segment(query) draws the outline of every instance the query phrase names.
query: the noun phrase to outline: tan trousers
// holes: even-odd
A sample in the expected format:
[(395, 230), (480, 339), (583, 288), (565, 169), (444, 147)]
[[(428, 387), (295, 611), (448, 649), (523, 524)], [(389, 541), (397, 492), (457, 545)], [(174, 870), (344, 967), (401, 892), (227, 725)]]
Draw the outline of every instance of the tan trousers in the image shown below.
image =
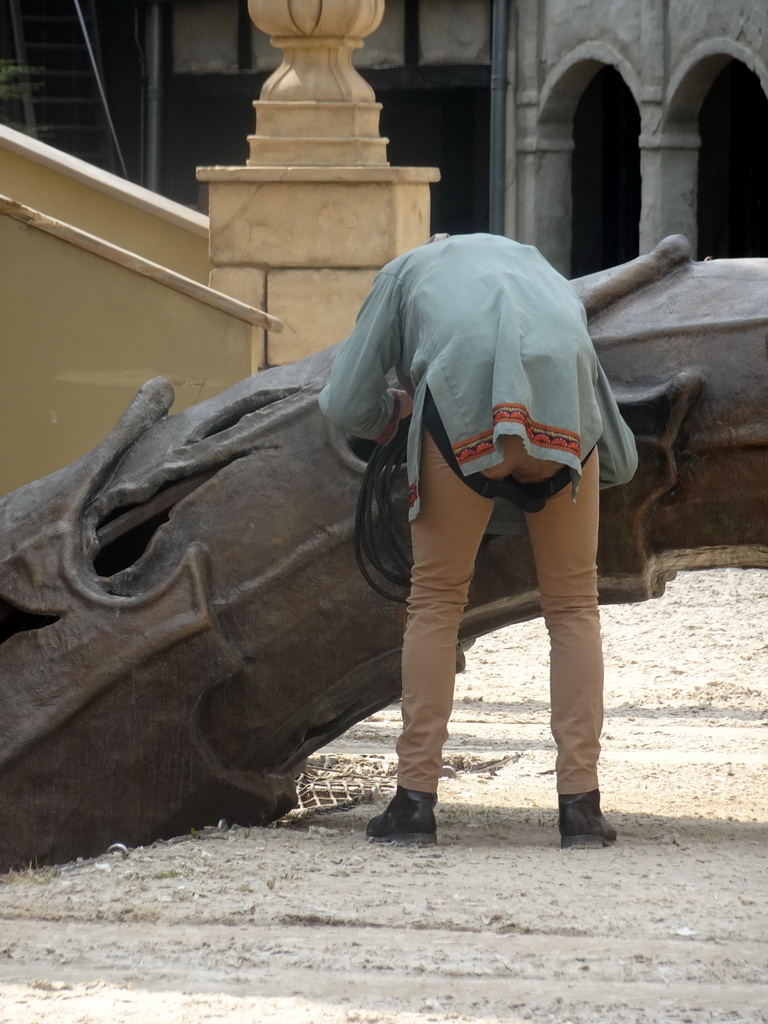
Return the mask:
[[(399, 784), (408, 789), (436, 793), (453, 700), (457, 636), (480, 543), (492, 512), (493, 502), (471, 490), (455, 475), (426, 431), (423, 436), (419, 486), (422, 509), (411, 527), (414, 561), (402, 661), (403, 697), (403, 731), (397, 743)], [(585, 793), (598, 787), (597, 772), (603, 716), (603, 666), (596, 582), (596, 560), (599, 502), (598, 457), (596, 451), (586, 463), (575, 503), (568, 486), (549, 499), (541, 512), (526, 515), (541, 598), (541, 606), (551, 645), (550, 676), (551, 728), (557, 747), (556, 769), (558, 793)], [(506, 446), (504, 470), (527, 482), (550, 474), (560, 466), (530, 458), (518, 444)]]

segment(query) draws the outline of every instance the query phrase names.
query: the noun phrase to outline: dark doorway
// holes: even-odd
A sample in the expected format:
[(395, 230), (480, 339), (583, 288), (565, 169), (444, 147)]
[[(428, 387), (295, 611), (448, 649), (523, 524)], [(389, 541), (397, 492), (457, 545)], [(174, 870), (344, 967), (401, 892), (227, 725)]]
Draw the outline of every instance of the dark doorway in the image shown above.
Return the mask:
[(381, 93), (378, 97), (383, 104), (381, 119), (381, 134), (390, 139), (387, 158), (392, 166), (437, 166), (441, 172), (441, 180), (431, 188), (431, 230), (455, 234), (488, 230), (489, 120), (489, 89), (456, 88), (451, 89), (397, 90)]
[(731, 258), (768, 255), (768, 103), (757, 76), (738, 61), (733, 61), (724, 68), (711, 87), (701, 107), (699, 125), (701, 141), (698, 176), (698, 255)]
[(574, 278), (631, 260), (638, 255), (641, 188), (639, 141), (640, 119), (634, 98), (618, 72), (612, 67), (606, 66), (596, 74), (583, 94), (576, 110), (573, 127), (574, 145), (572, 160), (572, 230), (571, 273)]

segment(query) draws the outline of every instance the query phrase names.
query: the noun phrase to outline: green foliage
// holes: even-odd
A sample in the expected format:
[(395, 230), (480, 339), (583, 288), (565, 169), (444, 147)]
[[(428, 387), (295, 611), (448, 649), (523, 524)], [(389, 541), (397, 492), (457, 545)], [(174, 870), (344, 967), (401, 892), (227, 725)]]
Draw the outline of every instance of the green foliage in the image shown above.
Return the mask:
[(32, 135), (37, 135), (38, 131), (14, 120), (8, 115), (8, 110), (19, 103), (24, 97), (27, 91), (37, 91), (40, 87), (40, 83), (33, 80), (32, 76), (38, 73), (40, 69), (23, 65), (11, 59), (0, 59), (0, 122), (13, 129)]

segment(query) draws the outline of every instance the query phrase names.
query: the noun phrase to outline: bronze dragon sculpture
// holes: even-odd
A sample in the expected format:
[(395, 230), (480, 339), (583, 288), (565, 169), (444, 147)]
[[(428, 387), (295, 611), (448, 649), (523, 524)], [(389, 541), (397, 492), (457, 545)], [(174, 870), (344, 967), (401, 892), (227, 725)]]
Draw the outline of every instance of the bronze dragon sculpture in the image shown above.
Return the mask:
[[(333, 349), (247, 379), (206, 402), (169, 417), (174, 391), (165, 379), (149, 381), (102, 444), (72, 465), (0, 498), (0, 870), (97, 854), (116, 840), (133, 846), (220, 820), (265, 825), (295, 803), (294, 773), (305, 757), (398, 696), (403, 608), (371, 591), (356, 569), (353, 553), (354, 509), (365, 463), (320, 414), (316, 400), (333, 360)], [(676, 569), (768, 565), (768, 259), (691, 262), (685, 240), (674, 236), (634, 262), (573, 282), (587, 309), (596, 349), (637, 439), (641, 465), (632, 483), (604, 493), (599, 562), (602, 602), (635, 602), (658, 596)], [(461, 634), (464, 640), (539, 614), (533, 571), (525, 539), (498, 537), (482, 547)]]

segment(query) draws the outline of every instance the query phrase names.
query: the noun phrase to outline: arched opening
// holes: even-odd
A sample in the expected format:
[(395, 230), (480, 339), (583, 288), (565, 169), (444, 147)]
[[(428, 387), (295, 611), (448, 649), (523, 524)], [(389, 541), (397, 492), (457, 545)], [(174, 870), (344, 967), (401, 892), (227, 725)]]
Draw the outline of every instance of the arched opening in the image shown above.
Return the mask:
[(573, 126), (574, 149), (572, 156), (572, 224), (571, 275), (578, 277), (633, 259), (638, 255), (641, 188), (639, 141), (640, 119), (637, 106), (630, 90), (616, 69), (606, 65), (594, 77), (583, 93), (575, 112)]
[(768, 255), (768, 103), (757, 76), (739, 61), (733, 60), (718, 75), (706, 96), (700, 110), (699, 127), (701, 141), (698, 175), (698, 257), (734, 257)]

